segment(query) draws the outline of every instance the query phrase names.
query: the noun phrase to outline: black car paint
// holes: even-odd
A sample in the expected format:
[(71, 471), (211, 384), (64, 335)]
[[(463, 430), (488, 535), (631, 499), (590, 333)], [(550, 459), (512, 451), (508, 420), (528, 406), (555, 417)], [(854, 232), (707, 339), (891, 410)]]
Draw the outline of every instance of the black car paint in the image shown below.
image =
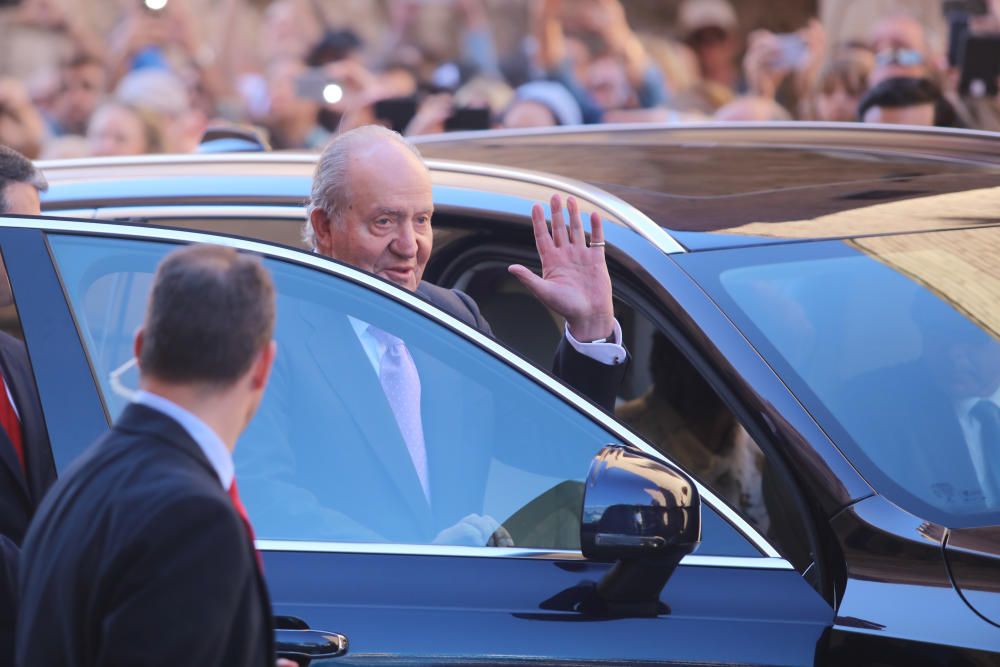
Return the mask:
[[(798, 510), (810, 525), (809, 549), (817, 559), (818, 580), (809, 578), (837, 610), (827, 632), (815, 636), (814, 659), (831, 664), (997, 664), (1000, 638), (995, 624), (1000, 588), (997, 566), (995, 528), (951, 530), (916, 518), (876, 495), (756, 350), (683, 268), (684, 259), (665, 256), (637, 233), (609, 226), (609, 254), (620, 285), (696, 363), (768, 454), (781, 460), (800, 501)], [(539, 620), (552, 615), (532, 593), (528, 581), (547, 581), (567, 568), (596, 579), (603, 566), (540, 560), (522, 566), (491, 559), (400, 558), (396, 556), (269, 553), (265, 556), (275, 588), (294, 592), (285, 611), (302, 614), (332, 598), (374, 621), (380, 613), (366, 608), (366, 599), (385, 602), (383, 585), (419, 606), (422, 600), (434, 608), (446, 579), (436, 568), (448, 569), (473, 592), (479, 576), (509, 584), (512, 598), (494, 606), (489, 591), (480, 591), (435, 620), (457, 625), (455, 652), (433, 658), (443, 662), (482, 663), (480, 650), (491, 644), (493, 629), (478, 616), (449, 613), (467, 605), (492, 610), (493, 617)], [(919, 150), (906, 132), (832, 131), (798, 128), (788, 149), (853, 151), (860, 155), (917, 156), (920, 160), (963, 163), (955, 172), (973, 172), (996, 184), (996, 140), (961, 132), (923, 136)], [(698, 657), (687, 645), (706, 647), (697, 631), (674, 643), (652, 635), (642, 623), (631, 623), (626, 633), (634, 651), (630, 658), (594, 646), (588, 656), (613, 660), (664, 660), (666, 651), (679, 661), (781, 662), (780, 654), (756, 653), (749, 645), (780, 645), (782, 638), (762, 630), (755, 643), (730, 628), (722, 631), (734, 644), (727, 647), (713, 645)], [(792, 589), (768, 589), (789, 574), (760, 573), (764, 588), (741, 581), (747, 590), (727, 599), (711, 598), (722, 570), (692, 570), (705, 589), (688, 591), (739, 611), (757, 595), (757, 613), (767, 614), (760, 601), (794, 596)], [(435, 648), (412, 609), (379, 609), (393, 619), (389, 653), (430, 658)], [(779, 239), (714, 233), (710, 214), (703, 225), (677, 235), (686, 247), (722, 253), (729, 247), (785, 242)], [(520, 647), (492, 654), (497, 660), (518, 660), (545, 645), (524, 624), (500, 625), (495, 631), (526, 642)], [(919, 196), (911, 186), (916, 174), (890, 170), (884, 177), (881, 200)], [(738, 128), (727, 135), (735, 145), (785, 141), (781, 129)], [(873, 185), (857, 180), (834, 192), (844, 208), (872, 200)], [(484, 140), (478, 148), (473, 141), (463, 157), (486, 160), (519, 143)], [(426, 274), (449, 280), (447, 243), (437, 249)], [(677, 133), (677, 149), (712, 150), (710, 145), (698, 142), (698, 131)], [(678, 614), (686, 608), (675, 604), (681, 576), (667, 585), (663, 598)], [(570, 575), (548, 589), (550, 601), (579, 582)], [(309, 573), (324, 573), (322, 582), (298, 578), (291, 568), (293, 559)], [(455, 157), (444, 143), (423, 150), (433, 156)], [(606, 635), (582, 634), (581, 642), (622, 636), (618, 627)], [(520, 254), (531, 247), (527, 233), (509, 247)], [(727, 206), (750, 206), (753, 198), (732, 197)], [(483, 234), (493, 243), (507, 238), (491, 228)], [(955, 586), (960, 580), (970, 582), (969, 601)], [(958, 179), (946, 179), (951, 190), (973, 186)], [(484, 239), (474, 233), (463, 238), (472, 245)], [(527, 137), (521, 142), (546, 144), (546, 138)], [(407, 568), (403, 573), (387, 570), (389, 562)], [(143, 188), (135, 183), (132, 197), (139, 202)], [(321, 613), (321, 624), (337, 618)], [(546, 647), (556, 660), (557, 647)], [(569, 622), (564, 608), (560, 623)]]

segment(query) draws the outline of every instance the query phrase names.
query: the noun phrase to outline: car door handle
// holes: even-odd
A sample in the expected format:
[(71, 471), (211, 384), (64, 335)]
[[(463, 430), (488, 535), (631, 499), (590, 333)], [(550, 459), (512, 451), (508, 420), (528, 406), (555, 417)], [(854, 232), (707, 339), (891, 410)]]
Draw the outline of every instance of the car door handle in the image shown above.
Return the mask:
[(308, 660), (334, 658), (345, 655), (348, 650), (348, 641), (346, 637), (337, 633), (307, 629), (280, 629), (275, 629), (275, 651), (280, 657), (291, 658), (303, 658)]

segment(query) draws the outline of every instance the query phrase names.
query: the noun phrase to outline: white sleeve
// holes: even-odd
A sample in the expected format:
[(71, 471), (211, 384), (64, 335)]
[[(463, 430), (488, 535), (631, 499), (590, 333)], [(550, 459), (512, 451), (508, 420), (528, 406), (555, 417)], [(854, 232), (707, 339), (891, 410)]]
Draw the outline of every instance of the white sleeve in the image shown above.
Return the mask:
[(606, 365), (617, 365), (623, 363), (627, 357), (626, 351), (622, 344), (622, 332), (619, 322), (615, 318), (612, 341), (584, 343), (579, 341), (571, 334), (567, 324), (564, 328), (564, 334), (571, 346), (581, 354)]

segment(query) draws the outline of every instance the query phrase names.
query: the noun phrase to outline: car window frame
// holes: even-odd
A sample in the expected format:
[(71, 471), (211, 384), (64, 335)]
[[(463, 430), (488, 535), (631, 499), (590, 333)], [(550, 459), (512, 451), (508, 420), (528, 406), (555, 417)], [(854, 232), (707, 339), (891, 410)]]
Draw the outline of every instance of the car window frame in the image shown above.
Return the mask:
[[(217, 243), (277, 260), (298, 264), (360, 285), (420, 313), (426, 318), (454, 332), (558, 397), (564, 404), (597, 424), (620, 441), (636, 447), (677, 468), (684, 469), (652, 448), (614, 419), (548, 374), (509, 350), (500, 343), (433, 306), (418, 296), (381, 279), (339, 262), (311, 253), (241, 237), (221, 236), (187, 230), (104, 222), (51, 219), (37, 220), (37, 225), (46, 235), (57, 234), (128, 238), (179, 244), (190, 243)], [(544, 549), (502, 548), (480, 549), (465, 547), (427, 545), (285, 542), (277, 540), (260, 540), (257, 545), (261, 550), (451, 555), (455, 556), (583, 559), (581, 552)], [(691, 565), (728, 567), (737, 566), (764, 569), (795, 569), (769, 542), (711, 491), (699, 485), (703, 500), (734, 527), (762, 555), (758, 556), (688, 556), (684, 562)]]

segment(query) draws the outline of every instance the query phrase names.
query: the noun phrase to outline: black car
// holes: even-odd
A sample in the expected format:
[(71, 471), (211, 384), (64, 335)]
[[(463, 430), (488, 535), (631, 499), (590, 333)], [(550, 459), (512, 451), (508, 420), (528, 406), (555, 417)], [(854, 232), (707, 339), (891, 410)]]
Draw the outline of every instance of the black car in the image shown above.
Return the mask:
[[(276, 610), (288, 627), (334, 630), (350, 640), (346, 664), (660, 664), (995, 664), (1000, 658), (1000, 457), (990, 406), (1000, 404), (1000, 224), (1000, 135), (806, 124), (478, 134), (423, 142), (435, 183), (435, 250), (424, 278), (475, 296), (502, 346), (374, 278), (288, 247), (214, 238), (270, 255), (279, 290), (279, 347), (322, 364), (324, 339), (301, 313), (328, 307), (361, 319), (384, 318), (441, 362), (441, 400), (491, 409), (448, 438), (487, 471), (479, 505), (463, 501), (452, 510), (493, 516), (509, 531), (514, 547), (443, 545), (420, 539), (383, 539), (315, 511), (329, 465), (331, 430), (299, 417), (289, 451), (275, 458), (253, 425), (237, 451), (237, 476), (257, 530)], [(193, 232), (136, 227), (148, 223), (298, 245), (314, 155), (216, 155), (43, 164), (52, 186), (44, 202), (47, 212), (132, 223), (7, 221), (0, 237), (60, 469), (117, 414), (134, 384), (130, 344), (154, 264), (175, 243), (207, 239)], [(617, 310), (633, 360), (613, 419), (544, 373), (562, 325), (507, 276), (508, 263), (536, 263), (527, 211), (554, 191), (574, 195), (604, 216)], [(619, 595), (623, 566), (598, 562), (583, 496), (592, 459), (607, 442), (626, 445), (601, 454), (628, 458), (638, 449), (688, 473), (697, 482), (677, 526), (701, 511), (701, 545), (675, 568), (642, 560), (633, 595)], [(289, 473), (285, 493), (243, 482), (261, 462)], [(346, 378), (360, 398), (345, 412), (377, 432), (381, 418), (367, 412), (363, 385)], [(410, 499), (399, 487), (386, 494), (385, 515), (404, 515)], [(262, 410), (284, 414), (302, 402), (269, 392)], [(337, 386), (297, 387), (303, 401), (347, 391)], [(648, 598), (667, 579), (656, 605)], [(621, 505), (640, 507), (619, 490)]]

